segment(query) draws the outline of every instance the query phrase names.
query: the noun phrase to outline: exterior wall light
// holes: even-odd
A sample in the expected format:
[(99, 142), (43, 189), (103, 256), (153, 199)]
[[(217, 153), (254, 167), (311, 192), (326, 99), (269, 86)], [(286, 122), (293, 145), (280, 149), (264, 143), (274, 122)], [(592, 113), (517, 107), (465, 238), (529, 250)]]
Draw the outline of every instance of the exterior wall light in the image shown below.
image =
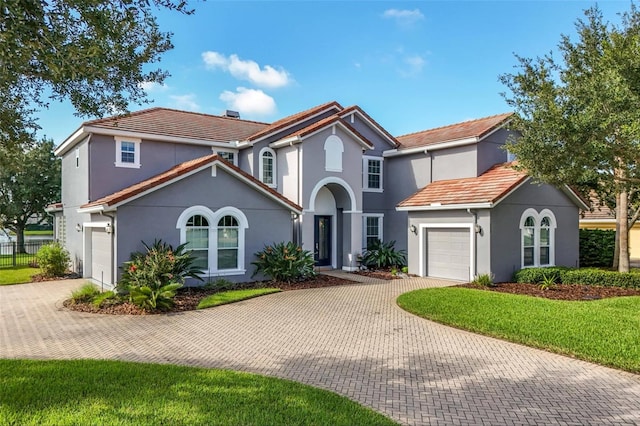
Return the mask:
[(109, 222), (105, 227), (105, 231), (107, 234), (111, 234), (112, 232), (112, 226)]
[(415, 225), (413, 224), (411, 224), (409, 228), (409, 229), (412, 233), (417, 234), (417, 229)]
[(82, 230), (82, 225), (78, 223), (77, 223), (75, 227), (75, 228), (77, 232), (81, 232)]

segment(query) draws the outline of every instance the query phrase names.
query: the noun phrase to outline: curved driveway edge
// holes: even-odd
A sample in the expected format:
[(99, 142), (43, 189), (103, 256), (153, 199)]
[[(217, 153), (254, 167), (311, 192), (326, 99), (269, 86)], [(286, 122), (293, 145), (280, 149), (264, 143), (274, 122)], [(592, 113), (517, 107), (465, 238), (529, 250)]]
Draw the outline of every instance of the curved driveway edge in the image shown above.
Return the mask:
[(387, 282), (376, 281), (345, 286), (283, 292), (207, 310), (160, 316), (112, 316), (71, 312), (61, 308), (61, 301), (82, 284), (82, 279), (0, 287), (0, 357), (50, 359), (92, 358), (179, 364), (240, 370), (289, 379), (337, 392), (383, 413), (404, 424), (640, 424), (640, 377), (635, 375), (447, 327), (419, 318), (400, 309), (394, 302), (398, 295), (410, 290), (452, 284), (445, 281), (412, 278)]

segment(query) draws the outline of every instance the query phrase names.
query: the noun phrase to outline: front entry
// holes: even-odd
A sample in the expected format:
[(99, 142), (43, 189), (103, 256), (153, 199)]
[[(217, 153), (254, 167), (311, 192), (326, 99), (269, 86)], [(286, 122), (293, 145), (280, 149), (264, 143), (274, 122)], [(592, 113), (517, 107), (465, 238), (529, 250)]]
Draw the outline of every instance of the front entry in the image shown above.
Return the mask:
[(331, 237), (331, 216), (320, 216), (316, 215), (314, 218), (314, 257), (316, 266), (324, 266), (331, 265), (331, 248), (332, 244)]

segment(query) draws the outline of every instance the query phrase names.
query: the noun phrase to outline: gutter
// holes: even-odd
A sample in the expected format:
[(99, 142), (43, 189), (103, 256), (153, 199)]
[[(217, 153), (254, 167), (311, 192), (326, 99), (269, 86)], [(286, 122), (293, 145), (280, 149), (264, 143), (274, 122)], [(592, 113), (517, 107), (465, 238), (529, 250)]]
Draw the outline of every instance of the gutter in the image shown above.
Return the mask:
[(477, 211), (466, 208), (467, 213), (473, 216), (473, 222), (474, 226), (472, 230), (474, 234), (474, 243), (473, 241), (474, 247), (474, 259), (472, 259), (473, 264), (472, 266), (473, 270), (472, 270), (474, 279), (477, 274), (477, 263), (478, 243), (477, 245), (478, 234), (482, 232), (481, 228), (478, 224), (477, 215)]
[(383, 152), (383, 157), (392, 157), (406, 155), (425, 152), (443, 149), (464, 146), (478, 143), (481, 139), (477, 137), (468, 138), (450, 141), (442, 142), (430, 145), (411, 148), (405, 149), (398, 149), (388, 150)]

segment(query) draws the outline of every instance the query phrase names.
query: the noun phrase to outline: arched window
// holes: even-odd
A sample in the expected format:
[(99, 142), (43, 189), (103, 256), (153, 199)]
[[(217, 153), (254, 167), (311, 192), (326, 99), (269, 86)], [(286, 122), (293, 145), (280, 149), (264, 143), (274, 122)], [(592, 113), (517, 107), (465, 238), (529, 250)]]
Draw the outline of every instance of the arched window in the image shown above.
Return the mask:
[(271, 148), (265, 147), (260, 151), (259, 170), (260, 176), (260, 180), (265, 184), (271, 187), (276, 187), (276, 154)]
[(539, 213), (535, 210), (530, 208), (525, 211), (521, 217), (520, 225), (521, 233), (521, 249), (522, 267), (543, 266), (553, 266), (555, 263), (555, 233), (556, 223), (554, 214), (548, 209), (543, 210)]
[(330, 135), (326, 140), (324, 145), (325, 155), (325, 171), (343, 172), (342, 162), (342, 158), (344, 150), (343, 142), (338, 136), (334, 135)]
[(224, 207), (214, 212), (203, 206), (194, 206), (183, 211), (177, 222), (177, 227), (180, 231), (180, 244), (187, 244), (186, 248), (192, 251), (197, 260), (195, 264), (207, 275), (235, 275), (244, 274), (245, 230), (248, 226), (248, 221), (243, 212), (233, 206)]
[(197, 259), (194, 263), (194, 265), (202, 270), (209, 270), (209, 222), (203, 215), (193, 215), (186, 221), (185, 238), (186, 248), (192, 251), (192, 255)]

